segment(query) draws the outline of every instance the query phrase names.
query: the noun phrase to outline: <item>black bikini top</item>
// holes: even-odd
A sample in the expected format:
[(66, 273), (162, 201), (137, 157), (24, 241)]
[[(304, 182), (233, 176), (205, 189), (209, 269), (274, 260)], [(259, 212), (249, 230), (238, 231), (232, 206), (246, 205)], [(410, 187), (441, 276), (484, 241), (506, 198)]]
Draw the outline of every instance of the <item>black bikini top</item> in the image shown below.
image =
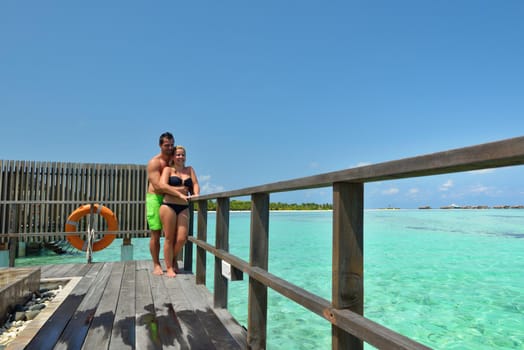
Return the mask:
[(191, 188), (193, 185), (193, 183), (191, 177), (187, 178), (183, 180), (179, 177), (177, 176), (170, 176), (169, 179), (168, 184), (171, 186), (179, 186), (183, 185), (183, 186)]

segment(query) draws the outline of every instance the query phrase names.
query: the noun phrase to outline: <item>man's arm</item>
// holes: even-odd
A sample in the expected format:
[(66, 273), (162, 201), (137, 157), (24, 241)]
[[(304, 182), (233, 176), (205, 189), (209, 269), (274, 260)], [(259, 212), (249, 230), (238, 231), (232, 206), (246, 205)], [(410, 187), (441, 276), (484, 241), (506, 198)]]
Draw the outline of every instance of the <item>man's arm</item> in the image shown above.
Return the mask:
[(169, 194), (177, 197), (181, 197), (181, 192), (177, 191), (176, 187), (169, 186), (168, 184), (161, 181), (161, 174), (160, 170), (161, 166), (160, 160), (155, 158), (149, 161), (147, 168), (148, 174), (148, 179), (153, 188), (156, 193)]
[(168, 184), (169, 177), (172, 170), (168, 167), (164, 167), (159, 183), (159, 186), (160, 184), (162, 191), (165, 187), (166, 190), (162, 192), (166, 194), (167, 194), (187, 200), (187, 196), (183, 190), (186, 188), (183, 186), (172, 186)]

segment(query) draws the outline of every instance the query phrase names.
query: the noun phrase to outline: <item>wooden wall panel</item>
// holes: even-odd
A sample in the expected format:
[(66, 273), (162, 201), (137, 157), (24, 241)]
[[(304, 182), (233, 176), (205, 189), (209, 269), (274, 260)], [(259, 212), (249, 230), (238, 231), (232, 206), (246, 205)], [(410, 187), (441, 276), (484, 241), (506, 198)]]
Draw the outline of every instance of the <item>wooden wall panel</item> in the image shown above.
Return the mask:
[[(0, 160), (0, 244), (7, 243), (9, 235), (28, 242), (65, 240), (65, 223), (68, 217), (75, 209), (84, 204), (97, 203), (107, 206), (114, 212), (120, 222), (118, 236), (141, 237), (148, 236), (145, 212), (145, 194), (147, 189), (146, 165), (93, 164), (60, 162)], [(107, 223), (101, 217), (95, 216), (95, 223), (101, 232), (107, 228)], [(87, 220), (80, 225), (82, 229), (87, 228)]]

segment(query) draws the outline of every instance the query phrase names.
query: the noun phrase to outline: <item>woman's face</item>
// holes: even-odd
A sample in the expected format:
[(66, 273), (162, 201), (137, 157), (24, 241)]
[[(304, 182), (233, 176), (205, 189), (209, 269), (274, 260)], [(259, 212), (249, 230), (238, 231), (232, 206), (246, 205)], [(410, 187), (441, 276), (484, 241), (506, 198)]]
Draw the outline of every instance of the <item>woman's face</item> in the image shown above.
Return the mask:
[(183, 163), (185, 162), (185, 151), (182, 149), (176, 149), (174, 155), (174, 159), (176, 162)]

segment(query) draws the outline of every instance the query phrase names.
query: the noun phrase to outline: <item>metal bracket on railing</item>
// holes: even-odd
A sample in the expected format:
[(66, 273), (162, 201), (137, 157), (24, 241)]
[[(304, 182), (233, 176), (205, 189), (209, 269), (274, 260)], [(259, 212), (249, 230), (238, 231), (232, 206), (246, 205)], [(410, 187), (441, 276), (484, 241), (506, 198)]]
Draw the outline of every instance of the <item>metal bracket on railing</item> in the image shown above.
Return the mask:
[(95, 234), (95, 230), (93, 229), (92, 228), (94, 224), (94, 205), (92, 202), (90, 205), (90, 213), (88, 225), (87, 229), (86, 244), (87, 244), (86, 249), (86, 255), (87, 263), (91, 263), (92, 261), (93, 245)]
[(94, 229), (90, 229), (88, 226), (87, 235), (87, 240), (86, 255), (87, 263), (91, 263), (92, 261), (92, 254), (93, 242), (95, 233)]

